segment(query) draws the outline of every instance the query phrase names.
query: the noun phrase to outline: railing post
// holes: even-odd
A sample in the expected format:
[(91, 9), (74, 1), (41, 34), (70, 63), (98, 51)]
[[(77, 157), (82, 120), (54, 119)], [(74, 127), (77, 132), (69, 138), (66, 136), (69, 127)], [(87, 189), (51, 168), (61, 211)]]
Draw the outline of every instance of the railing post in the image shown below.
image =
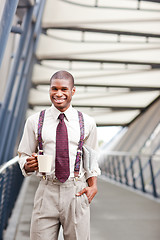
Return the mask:
[(124, 155), (122, 161), (124, 169), (124, 173), (125, 181), (126, 185), (128, 185), (128, 179), (126, 166), (125, 157)]
[(111, 167), (110, 158), (109, 160), (110, 156), (108, 156), (108, 164), (109, 176), (111, 179)]
[(132, 157), (130, 157), (130, 164), (132, 176), (133, 184), (133, 186), (136, 190), (136, 186), (134, 174), (133, 161)]
[(0, 227), (0, 239), (2, 239), (3, 231), (3, 220), (4, 222), (3, 215), (3, 201), (2, 203), (4, 196), (3, 191), (4, 193), (4, 186), (3, 188), (4, 184), (4, 176), (2, 175), (0, 175), (0, 224), (1, 222)]
[(118, 166), (119, 178), (119, 182), (122, 183), (122, 177), (120, 164), (119, 157), (117, 154), (116, 158), (117, 157)]
[[(151, 155), (145, 154), (137, 154), (126, 152), (119, 152), (115, 151), (117, 152), (108, 152), (107, 158), (105, 158), (106, 162), (106, 164), (104, 164), (105, 168), (105, 173), (106, 177), (108, 177), (114, 180), (133, 188), (141, 191), (144, 193), (152, 194), (155, 198), (160, 198), (160, 194), (159, 196), (158, 191), (159, 190), (156, 186), (156, 179), (160, 174), (160, 169), (156, 169), (156, 173), (154, 173), (153, 168), (152, 161), (153, 159)], [(153, 191), (150, 192), (146, 189), (144, 177), (144, 170), (147, 170), (146, 174), (148, 178), (148, 173), (150, 173), (151, 177), (150, 178), (151, 179), (150, 186), (152, 183), (152, 187)], [(141, 157), (147, 157), (147, 163), (145, 162), (143, 167)], [(159, 160), (160, 156), (160, 155), (157, 154), (153, 157), (157, 156)], [(150, 172), (148, 172), (148, 167), (146, 166), (149, 166), (150, 170), (149, 169)], [(137, 179), (139, 179), (138, 181), (137, 183)], [(135, 175), (136, 172), (136, 177)]]
[(117, 178), (116, 173), (115, 160), (115, 156), (112, 156), (112, 163), (114, 176), (114, 179), (116, 182)]
[(143, 172), (141, 162), (141, 158), (140, 160), (139, 156), (137, 156), (139, 165), (140, 173), (141, 180), (142, 190), (143, 192), (147, 192), (145, 190), (145, 186), (143, 176)]
[(157, 198), (156, 184), (155, 183), (154, 175), (152, 163), (152, 157), (150, 157), (149, 161), (151, 176), (152, 184), (153, 192), (153, 196)]

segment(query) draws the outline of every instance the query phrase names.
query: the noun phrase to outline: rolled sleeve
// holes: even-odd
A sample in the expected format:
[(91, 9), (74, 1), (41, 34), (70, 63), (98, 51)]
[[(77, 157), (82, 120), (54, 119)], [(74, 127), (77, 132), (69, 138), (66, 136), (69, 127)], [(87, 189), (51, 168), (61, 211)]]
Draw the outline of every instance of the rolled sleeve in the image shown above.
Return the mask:
[(33, 123), (33, 121), (31, 121), (31, 118), (28, 118), (25, 125), (23, 134), (18, 150), (19, 159), (19, 163), (22, 173), (25, 177), (28, 176), (32, 175), (35, 172), (27, 173), (26, 172), (24, 168), (25, 163), (27, 158), (32, 155), (32, 153), (36, 152), (37, 146), (37, 141), (35, 135)]
[(86, 146), (83, 146), (83, 167), (84, 165), (85, 175), (86, 179), (91, 178), (89, 177), (97, 176), (101, 174), (100, 168), (99, 168), (97, 160), (98, 156), (98, 152), (88, 146), (84, 145)]
[(25, 169), (24, 168), (25, 162), (26, 164), (26, 158), (27, 160), (28, 156), (23, 156), (25, 157), (20, 156), (20, 153), (19, 156), (19, 165), (23, 175), (25, 176), (23, 177), (25, 177), (29, 176), (33, 174), (33, 172), (26, 173)]
[(84, 142), (83, 151), (83, 157), (82, 155), (83, 161), (83, 166), (85, 171), (85, 175), (86, 179), (90, 178), (91, 177), (100, 175), (101, 173), (100, 169), (98, 165), (98, 148), (97, 133), (97, 129), (96, 124), (93, 118), (90, 118), (88, 123), (90, 127), (89, 126), (90, 130), (89, 133), (87, 137)]

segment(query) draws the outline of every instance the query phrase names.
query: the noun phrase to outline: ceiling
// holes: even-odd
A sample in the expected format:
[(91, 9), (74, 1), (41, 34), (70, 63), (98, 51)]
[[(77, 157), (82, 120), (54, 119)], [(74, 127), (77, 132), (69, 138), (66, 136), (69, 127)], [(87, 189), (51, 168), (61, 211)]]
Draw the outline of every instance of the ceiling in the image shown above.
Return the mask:
[(62, 0), (47, 0), (46, 3), (42, 20), (42, 31), (39, 40), (36, 52), (36, 62), (34, 66), (32, 78), (32, 87), (30, 91), (29, 102), (30, 109), (28, 114), (51, 105), (48, 92), (49, 88), (49, 80), (52, 74), (59, 70), (68, 70), (75, 78), (76, 93), (73, 98), (73, 106), (84, 112), (94, 117), (97, 125), (104, 126), (127, 126), (132, 122), (155, 101), (160, 97), (160, 5), (159, 1), (147, 1), (125, 0), (114, 1), (104, 0), (76, 0), (72, 1)]

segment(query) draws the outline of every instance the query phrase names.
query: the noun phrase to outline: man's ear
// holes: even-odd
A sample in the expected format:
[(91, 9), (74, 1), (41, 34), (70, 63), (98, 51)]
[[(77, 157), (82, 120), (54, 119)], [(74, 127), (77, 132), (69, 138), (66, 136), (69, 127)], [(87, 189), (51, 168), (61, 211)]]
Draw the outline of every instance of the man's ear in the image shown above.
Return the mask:
[(76, 88), (74, 86), (72, 89), (72, 96), (73, 96), (76, 90)]

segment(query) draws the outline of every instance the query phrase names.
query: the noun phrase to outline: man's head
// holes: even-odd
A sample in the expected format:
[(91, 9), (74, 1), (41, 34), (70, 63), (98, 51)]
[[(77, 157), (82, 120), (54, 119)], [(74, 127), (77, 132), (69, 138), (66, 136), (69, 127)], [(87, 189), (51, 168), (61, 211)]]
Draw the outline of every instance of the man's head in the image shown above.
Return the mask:
[(70, 105), (72, 98), (75, 92), (74, 82), (74, 78), (73, 77), (69, 72), (65, 71), (59, 71), (54, 74), (53, 75), (50, 80), (50, 98), (52, 102), (57, 109), (62, 112), (66, 111)]

